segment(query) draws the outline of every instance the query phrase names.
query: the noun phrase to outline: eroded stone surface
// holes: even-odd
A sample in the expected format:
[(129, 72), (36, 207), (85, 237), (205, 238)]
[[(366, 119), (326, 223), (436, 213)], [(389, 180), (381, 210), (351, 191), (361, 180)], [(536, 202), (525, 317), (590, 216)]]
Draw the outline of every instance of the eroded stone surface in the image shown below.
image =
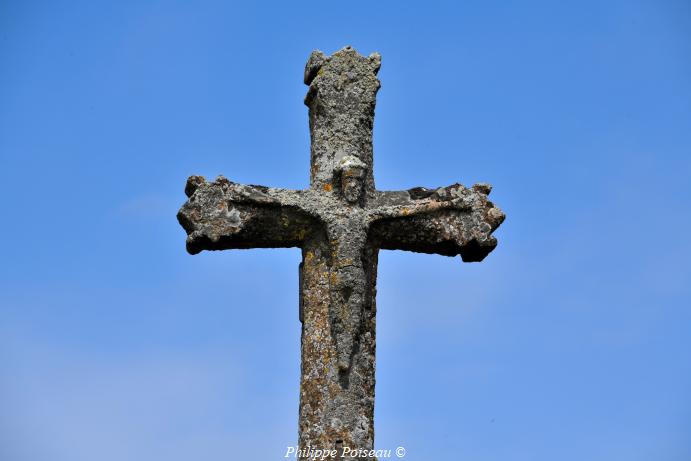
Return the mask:
[(302, 247), (301, 284), (302, 357), (300, 399), (299, 446), (326, 449), (340, 447), (372, 449), (374, 442), (373, 426), (375, 373), (376, 274), (378, 249), (397, 249), (461, 257), (465, 261), (480, 261), (497, 245), (492, 233), (503, 221), (504, 215), (487, 197), (492, 187), (478, 183), (469, 189), (459, 184), (433, 189), (419, 187), (403, 191), (376, 191), (372, 169), (372, 132), (380, 57), (376, 53), (366, 57), (347, 47), (328, 57), (316, 50), (308, 59), (304, 80), (310, 86), (304, 102), (309, 106), (311, 139), (311, 185), (307, 190), (291, 190), (238, 184), (222, 177), (210, 182), (199, 176), (190, 176), (185, 191), (189, 198), (177, 215), (187, 234), (187, 249), (192, 254), (205, 250), (265, 247)]

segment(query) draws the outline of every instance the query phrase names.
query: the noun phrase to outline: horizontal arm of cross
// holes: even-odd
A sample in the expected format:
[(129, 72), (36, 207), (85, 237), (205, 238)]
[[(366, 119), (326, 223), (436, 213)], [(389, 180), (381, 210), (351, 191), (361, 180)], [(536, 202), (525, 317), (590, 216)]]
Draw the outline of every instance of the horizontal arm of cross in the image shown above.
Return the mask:
[(458, 184), (436, 189), (415, 188), (407, 191), (389, 192), (377, 192), (377, 196), (370, 206), (370, 238), (381, 249), (395, 249), (452, 256), (460, 255), (465, 262), (480, 261), (496, 247), (497, 241), (491, 234), (503, 221), (505, 216), (487, 197), (492, 188), (486, 184), (477, 184), (470, 189)]
[(186, 244), (188, 253), (195, 254), (203, 250), (292, 247), (299, 247), (309, 231), (315, 228), (315, 220), (302, 206), (304, 199), (301, 191), (238, 184), (221, 177), (212, 182), (207, 182), (202, 176), (193, 176), (188, 179), (185, 190), (188, 200), (177, 213), (178, 220), (188, 235)]

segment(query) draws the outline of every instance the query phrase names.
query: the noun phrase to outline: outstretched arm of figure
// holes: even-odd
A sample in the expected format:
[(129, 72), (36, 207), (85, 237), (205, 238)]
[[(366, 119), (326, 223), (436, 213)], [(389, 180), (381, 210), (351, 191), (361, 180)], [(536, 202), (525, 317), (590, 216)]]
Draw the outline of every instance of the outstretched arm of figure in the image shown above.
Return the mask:
[(370, 206), (370, 239), (381, 249), (396, 249), (453, 256), (460, 254), (465, 262), (482, 260), (497, 244), (496, 238), (491, 235), (504, 219), (504, 215), (488, 198), (491, 187), (485, 184), (477, 184), (470, 189), (458, 184), (436, 189), (417, 188), (398, 192), (379, 192)]
[(188, 200), (177, 213), (178, 220), (187, 233), (187, 249), (189, 253), (196, 254), (203, 250), (216, 250), (237, 248), (274, 247), (299, 247), (308, 233), (315, 227), (316, 220), (301, 207), (303, 191), (291, 190), (239, 184), (222, 177), (208, 183), (202, 176), (193, 176), (188, 179), (185, 189)]

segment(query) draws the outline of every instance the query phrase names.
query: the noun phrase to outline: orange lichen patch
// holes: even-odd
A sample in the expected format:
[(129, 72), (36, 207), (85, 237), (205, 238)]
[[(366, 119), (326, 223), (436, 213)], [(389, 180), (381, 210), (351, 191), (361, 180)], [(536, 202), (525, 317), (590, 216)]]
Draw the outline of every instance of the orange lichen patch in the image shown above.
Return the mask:
[(305, 254), (305, 262), (308, 263), (312, 261), (314, 257), (314, 255), (312, 251), (308, 250)]
[(410, 210), (407, 208), (403, 208), (402, 211), (402, 215), (405, 216), (406, 216), (410, 214)]
[(347, 258), (343, 258), (337, 261), (337, 267), (341, 268), (354, 265), (354, 263), (353, 259)]
[(325, 183), (323, 187), (323, 188), (326, 192), (330, 192), (334, 189), (333, 188), (332, 184), (328, 183)]

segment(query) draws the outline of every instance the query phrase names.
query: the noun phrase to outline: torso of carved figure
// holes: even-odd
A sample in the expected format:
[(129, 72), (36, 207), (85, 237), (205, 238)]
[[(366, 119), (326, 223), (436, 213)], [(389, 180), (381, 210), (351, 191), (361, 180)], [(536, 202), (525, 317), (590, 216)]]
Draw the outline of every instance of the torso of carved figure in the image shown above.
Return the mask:
[(330, 281), (330, 312), (334, 337), (338, 354), (338, 369), (345, 372), (350, 368), (358, 339), (358, 333), (361, 329), (362, 317), (366, 299), (366, 279), (363, 258), (365, 248), (367, 244), (367, 227), (365, 222), (367, 218), (363, 209), (356, 206), (344, 207), (344, 213), (339, 215), (337, 219), (328, 226), (328, 235), (332, 253), (332, 263)]

